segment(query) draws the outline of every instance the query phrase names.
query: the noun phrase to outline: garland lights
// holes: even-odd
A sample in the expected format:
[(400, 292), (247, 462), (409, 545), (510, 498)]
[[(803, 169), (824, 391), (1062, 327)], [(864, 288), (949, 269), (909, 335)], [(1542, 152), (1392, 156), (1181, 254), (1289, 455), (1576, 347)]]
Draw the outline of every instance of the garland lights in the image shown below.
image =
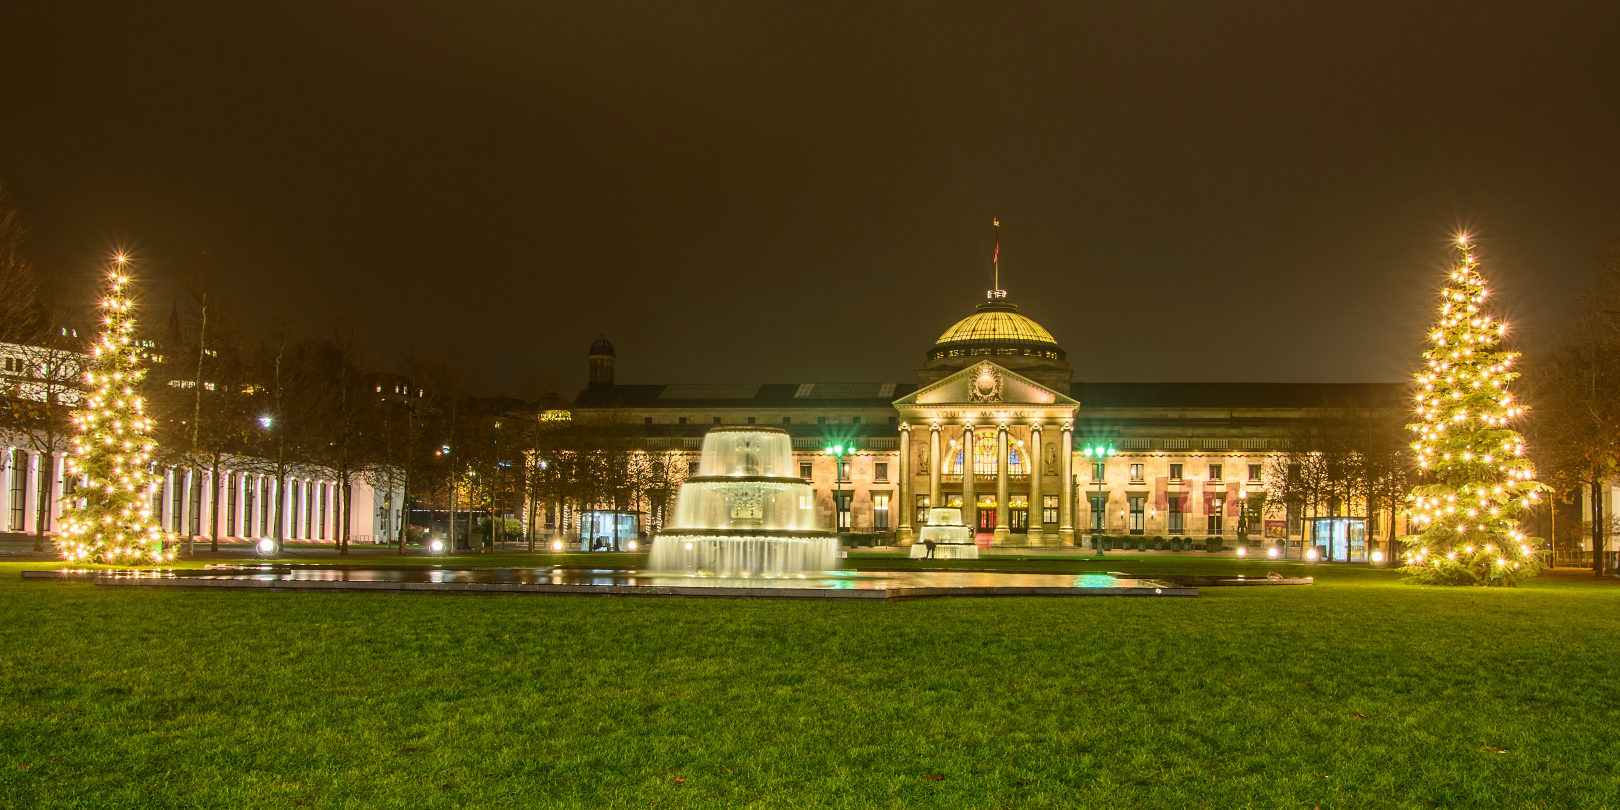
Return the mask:
[(1506, 425), (1527, 410), (1508, 393), (1508, 384), (1520, 375), (1513, 368), (1519, 354), (1499, 349), (1507, 325), (1484, 311), (1488, 291), (1466, 235), (1456, 243), (1463, 256), (1444, 286), (1438, 324), (1429, 337), (1432, 346), (1422, 354), (1427, 366), (1417, 374), (1416, 412), (1422, 421), (1408, 426), (1418, 437), (1412, 444), (1421, 471), (1432, 472), (1436, 483), (1417, 486), (1408, 497), (1411, 522), (1422, 533), (1406, 537), (1405, 570), (1420, 581), (1435, 584), (1514, 585), (1519, 578), (1536, 574), (1542, 565), (1532, 547), (1539, 539), (1526, 537), (1518, 526), (1518, 514), (1535, 504), (1545, 487), (1534, 480), (1533, 466), (1524, 457), (1524, 438)]
[(173, 560), (174, 552), (165, 546), (174, 536), (165, 534), (151, 507), (158, 479), (151, 471), (153, 421), (144, 415), (142, 398), (135, 392), (145, 372), (140, 366), (145, 353), (133, 339), (134, 322), (125, 271), (126, 257), (117, 256), (109, 273), (109, 290), (102, 303), (104, 331), (95, 346), (85, 378), (88, 389), (73, 417), (78, 433), (67, 465), (71, 475), (84, 478), (84, 485), (70, 497), (83, 499), (86, 506), (65, 510), (62, 519), (64, 530), (57, 544), (66, 558), (74, 561), (111, 563)]

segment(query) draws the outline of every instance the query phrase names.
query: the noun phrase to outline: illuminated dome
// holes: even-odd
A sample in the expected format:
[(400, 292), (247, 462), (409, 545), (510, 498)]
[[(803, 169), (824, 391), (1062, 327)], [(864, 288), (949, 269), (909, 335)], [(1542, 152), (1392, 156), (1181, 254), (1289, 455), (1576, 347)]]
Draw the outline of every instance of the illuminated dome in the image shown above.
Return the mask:
[(1060, 360), (1065, 359), (1065, 354), (1048, 331), (1038, 323), (1017, 313), (1017, 306), (1002, 299), (994, 299), (978, 304), (976, 313), (956, 323), (942, 334), (929, 354), (930, 359), (981, 355), (1033, 357)]

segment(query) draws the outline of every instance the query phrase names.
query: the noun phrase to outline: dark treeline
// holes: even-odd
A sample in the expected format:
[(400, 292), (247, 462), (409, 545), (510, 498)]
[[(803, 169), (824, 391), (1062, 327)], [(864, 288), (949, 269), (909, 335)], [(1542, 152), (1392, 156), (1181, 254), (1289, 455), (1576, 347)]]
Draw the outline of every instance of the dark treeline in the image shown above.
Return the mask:
[[(1620, 234), (1598, 258), (1596, 278), (1583, 292), (1580, 306), (1541, 357), (1530, 358), (1525, 367), (1526, 398), (1531, 408), (1527, 437), (1539, 480), (1555, 488), (1556, 502), (1569, 503), (1582, 490), (1597, 497), (1586, 497), (1586, 511), (1573, 525), (1548, 527), (1548, 532), (1567, 539), (1572, 548), (1588, 537), (1592, 546), (1591, 564), (1596, 573), (1616, 568), (1608, 540), (1620, 530), (1620, 521), (1607, 511), (1603, 493), (1620, 471)], [(1611, 557), (1605, 567), (1605, 552)]]

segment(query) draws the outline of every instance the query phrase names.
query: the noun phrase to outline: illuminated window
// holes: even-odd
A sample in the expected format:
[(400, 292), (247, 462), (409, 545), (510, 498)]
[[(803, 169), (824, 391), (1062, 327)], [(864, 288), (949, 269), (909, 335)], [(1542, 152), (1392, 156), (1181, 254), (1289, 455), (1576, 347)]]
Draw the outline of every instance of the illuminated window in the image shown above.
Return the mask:
[(1058, 523), (1059, 519), (1058, 515), (1059, 509), (1059, 496), (1051, 495), (1043, 495), (1043, 511), (1042, 522), (1050, 524)]
[(1128, 498), (1129, 532), (1134, 535), (1144, 534), (1145, 525), (1145, 496), (1133, 496)]
[[(976, 476), (992, 476), (996, 474), (997, 464), (997, 439), (994, 434), (980, 436), (975, 440), (974, 467)], [(1016, 446), (1009, 446), (1009, 475), (1025, 475), (1027, 471), (1025, 456)], [(961, 475), (963, 467), (963, 452), (958, 448), (947, 467), (946, 474), (953, 475)]]
[(1180, 481), (1183, 477), (1183, 464), (1169, 464), (1169, 479), (1173, 481)]
[(1251, 482), (1259, 482), (1262, 477), (1262, 465), (1258, 464), (1250, 464), (1248, 467), (1248, 480)]
[(800, 473), (800, 477), (807, 480), (813, 478), (813, 470), (812, 463), (808, 462), (801, 462), (799, 466)]
[(928, 513), (930, 501), (930, 496), (926, 495), (918, 495), (916, 498), (916, 519), (919, 525), (928, 525)]
[[(1184, 517), (1182, 513), (1182, 495), (1170, 495), (1167, 500), (1168, 512), (1168, 533), (1174, 535), (1180, 535), (1184, 533)], [(1171, 465), (1176, 468), (1181, 465)]]
[(889, 530), (889, 511), (890, 495), (873, 493), (872, 498), (873, 502), (874, 530), (880, 532)]
[(1219, 464), (1213, 464), (1208, 467), (1209, 473), (1209, 480), (1214, 481), (1222, 481), (1223, 466)]
[(1104, 531), (1106, 511), (1108, 496), (1104, 495), (1092, 495), (1088, 496), (1090, 503), (1090, 530), (1097, 533)]
[(1133, 463), (1129, 465), (1130, 481), (1133, 483), (1142, 483), (1144, 480), (1144, 464), (1140, 463)]

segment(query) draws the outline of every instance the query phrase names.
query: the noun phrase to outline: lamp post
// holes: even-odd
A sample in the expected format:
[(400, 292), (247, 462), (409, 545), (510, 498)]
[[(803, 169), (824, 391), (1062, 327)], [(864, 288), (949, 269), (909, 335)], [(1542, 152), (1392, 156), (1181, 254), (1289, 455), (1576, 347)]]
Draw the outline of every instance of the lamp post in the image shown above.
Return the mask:
[[(1094, 465), (1102, 465), (1107, 458), (1115, 456), (1116, 452), (1111, 444), (1099, 444), (1082, 448), (1083, 455), (1094, 460)], [(1093, 542), (1096, 556), (1103, 556), (1101, 540), (1106, 520), (1106, 507), (1100, 510), (1093, 510), (1100, 516), (1094, 527)], [(1102, 475), (1095, 475), (1097, 490), (1097, 498), (1102, 498)], [(1097, 472), (1098, 468), (1094, 466), (1093, 472)]]
[(843, 459), (846, 455), (851, 456), (855, 455), (857, 449), (855, 443), (851, 442), (847, 444), (836, 444), (826, 448), (824, 452), (835, 459), (834, 477), (835, 481), (835, 534), (839, 537), (841, 546), (842, 530), (840, 517), (842, 510), (842, 467)]

